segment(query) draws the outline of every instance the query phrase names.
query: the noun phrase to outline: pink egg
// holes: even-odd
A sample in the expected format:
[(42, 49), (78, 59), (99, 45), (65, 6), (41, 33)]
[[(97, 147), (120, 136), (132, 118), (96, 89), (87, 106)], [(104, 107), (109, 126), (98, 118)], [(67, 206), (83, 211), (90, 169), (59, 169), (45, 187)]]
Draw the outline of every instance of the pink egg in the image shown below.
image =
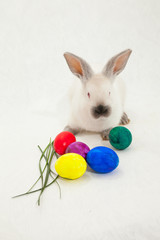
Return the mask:
[(84, 158), (86, 159), (86, 157), (87, 153), (91, 150), (90, 149), (85, 143), (81, 142), (74, 142), (70, 144), (67, 148), (65, 152), (66, 153), (76, 153), (80, 155)]

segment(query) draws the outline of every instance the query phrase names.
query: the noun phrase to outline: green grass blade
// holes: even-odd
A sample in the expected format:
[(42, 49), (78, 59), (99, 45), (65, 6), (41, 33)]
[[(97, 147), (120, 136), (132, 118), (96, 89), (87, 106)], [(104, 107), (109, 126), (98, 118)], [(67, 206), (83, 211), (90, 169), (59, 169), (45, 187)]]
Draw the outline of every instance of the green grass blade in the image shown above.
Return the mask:
[(40, 205), (40, 198), (43, 192), (46, 187), (48, 181), (50, 170), (48, 164), (47, 166), (47, 170), (44, 184), (42, 187), (41, 191), (38, 198), (38, 205)]
[[(52, 154), (54, 155), (55, 154), (55, 150), (53, 150)], [(47, 157), (44, 155), (45, 160), (47, 161)], [(39, 147), (40, 151), (43, 152), (41, 148), (40, 149), (40, 145)], [(53, 174), (57, 175), (57, 174), (52, 171)], [(53, 157), (52, 155), (51, 158)], [(48, 163), (47, 162), (47, 164), (48, 164)]]
[[(60, 198), (61, 200), (61, 188), (57, 180), (56, 183), (59, 189)], [(52, 174), (56, 175), (51, 169), (50, 174), (50, 176), (54, 179), (52, 175)]]
[[(37, 183), (41, 178), (41, 174), (40, 176), (36, 181), (27, 192), (30, 192)], [(45, 149), (43, 152), (41, 149), (42, 154), (40, 159), (42, 159), (46, 151), (50, 145), (50, 142)], [(43, 174), (47, 166), (47, 164), (46, 164), (42, 172), (42, 174)], [(38, 145), (38, 147), (39, 147), (39, 146)]]
[[(44, 185), (43, 182), (43, 174), (41, 166), (41, 162), (42, 158), (46, 155), (42, 153), (41, 157), (39, 161), (39, 168), (41, 181), (42, 187), (42, 189)], [(51, 150), (51, 138), (50, 141), (47, 148), (46, 147), (47, 155), (46, 153), (47, 157), (46, 160), (46, 164), (48, 164), (50, 152)], [(48, 169), (48, 166), (47, 167)]]
[[(60, 197), (61, 199), (61, 189), (59, 184), (56, 180), (56, 184), (57, 184), (59, 189)], [(54, 179), (52, 175), (52, 174), (56, 175), (58, 174), (54, 173), (50, 168), (50, 176)], [(53, 156), (52, 155), (56, 154), (55, 153), (55, 150), (53, 149), (52, 153), (51, 158), (51, 160)], [(44, 156), (44, 157), (47, 162), (47, 159), (45, 155)], [(42, 153), (42, 150), (39, 146), (39, 148)], [(53, 141), (52, 144), (53, 146)]]
[[(48, 181), (50, 172), (50, 167), (52, 159), (54, 155), (55, 152), (52, 148), (52, 153), (51, 150), (52, 146), (50, 144), (50, 147), (47, 160), (46, 163), (48, 163), (47, 168), (47, 170), (45, 178), (44, 184), (38, 198), (38, 205), (40, 205), (40, 198), (43, 192), (44, 191)], [(50, 141), (51, 143), (51, 140)]]
[(59, 156), (58, 155), (55, 151), (55, 155), (58, 160)]
[[(14, 196), (11, 198), (16, 198), (30, 194), (37, 192), (42, 190), (42, 188), (41, 188), (28, 192)], [(46, 184), (46, 188), (53, 184), (58, 178), (60, 176), (58, 175), (57, 174), (56, 178), (47, 185)]]
[[(30, 192), (38, 182), (41, 178), (41, 174), (39, 177), (29, 190), (26, 192)], [(43, 169), (42, 174), (43, 174), (47, 166), (47, 164), (46, 164)]]
[[(48, 187), (55, 182), (56, 182), (57, 186), (58, 184), (60, 195), (60, 199), (61, 197), (61, 189), (59, 183), (56, 181), (59, 176), (51, 170), (51, 164), (54, 154), (56, 155), (56, 158), (58, 158), (58, 154), (55, 151), (53, 146), (54, 142), (53, 140), (52, 143), (50, 138), (50, 141), (48, 145), (47, 146), (43, 152), (39, 145), (38, 146), (39, 150), (40, 150), (42, 155), (41, 156), (39, 161), (39, 165), (40, 175), (39, 177), (29, 190), (25, 193), (17, 195), (11, 198), (16, 198), (22, 196), (23, 196), (40, 191), (40, 193), (38, 199), (38, 205), (40, 205), (40, 198), (44, 190)], [(31, 191), (33, 188), (37, 183), (41, 178), (42, 186), (42, 187), (38, 189)], [(43, 169), (42, 170), (41, 164), (41, 160), (42, 162), (43, 156), (46, 162), (46, 163)], [(49, 176), (51, 176), (53, 180), (48, 185)], [(46, 169), (47, 168), (46, 174), (45, 176), (45, 180), (43, 180), (43, 175)], [(56, 176), (55, 179), (52, 175), (52, 174)]]
[(41, 163), (42, 157), (39, 161), (39, 168), (40, 174), (41, 184), (43, 187), (43, 174), (41, 166)]

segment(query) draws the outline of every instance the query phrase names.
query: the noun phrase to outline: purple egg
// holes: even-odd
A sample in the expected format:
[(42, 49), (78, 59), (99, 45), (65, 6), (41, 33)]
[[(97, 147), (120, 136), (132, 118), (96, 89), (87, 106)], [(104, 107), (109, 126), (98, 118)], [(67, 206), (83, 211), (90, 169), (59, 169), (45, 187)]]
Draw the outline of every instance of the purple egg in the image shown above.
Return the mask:
[(76, 153), (80, 155), (85, 159), (86, 159), (86, 157), (87, 153), (91, 150), (90, 149), (85, 143), (81, 142), (74, 142), (70, 144), (67, 148), (65, 152), (66, 153)]

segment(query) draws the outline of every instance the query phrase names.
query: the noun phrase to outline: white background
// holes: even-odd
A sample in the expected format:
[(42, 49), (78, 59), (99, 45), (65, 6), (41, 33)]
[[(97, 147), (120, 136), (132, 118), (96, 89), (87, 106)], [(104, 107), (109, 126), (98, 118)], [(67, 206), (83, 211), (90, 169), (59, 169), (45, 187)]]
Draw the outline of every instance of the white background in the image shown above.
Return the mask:
[[(1, 0), (0, 5), (0, 150), (0, 239), (5, 240), (53, 240), (79, 240), (83, 239), (92, 240), (151, 240), (160, 240), (160, 153), (159, 136), (160, 112), (159, 108), (160, 96), (160, 0), (83, 0), (31, 0)], [(63, 129), (68, 111), (65, 99), (65, 95), (73, 77), (69, 70), (63, 57), (64, 51), (69, 51), (86, 59), (96, 71), (100, 71), (109, 58), (127, 48), (131, 48), (133, 52), (124, 71), (121, 75), (127, 84), (127, 92), (126, 111), (132, 121), (128, 126), (133, 135), (133, 143), (129, 148), (123, 151), (116, 151), (120, 159), (119, 167), (111, 173), (102, 175), (88, 172), (80, 179), (73, 181), (59, 179), (62, 192), (62, 199), (60, 199), (57, 184), (53, 185), (45, 191), (41, 199), (41, 207), (37, 206), (37, 194), (15, 199), (10, 199), (14, 195), (27, 191), (39, 175), (38, 164), (40, 153), (37, 147), (38, 143), (43, 149), (48, 143), (51, 136), (53, 138)], [(110, 146), (108, 142), (102, 142), (100, 136), (95, 134), (84, 134), (77, 136), (77, 140), (86, 142), (91, 148), (99, 145)]]

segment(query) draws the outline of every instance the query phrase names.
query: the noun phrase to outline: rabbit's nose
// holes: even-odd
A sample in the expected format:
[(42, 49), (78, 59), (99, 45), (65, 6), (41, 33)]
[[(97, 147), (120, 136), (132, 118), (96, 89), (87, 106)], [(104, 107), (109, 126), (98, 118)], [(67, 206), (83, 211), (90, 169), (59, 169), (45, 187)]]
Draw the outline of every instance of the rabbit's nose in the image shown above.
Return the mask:
[(106, 117), (110, 115), (111, 111), (111, 107), (109, 106), (98, 105), (98, 106), (93, 108), (92, 111), (92, 113), (95, 118), (99, 118), (101, 116), (105, 116)]
[(95, 112), (101, 114), (106, 112), (107, 111), (107, 107), (103, 106), (104, 105), (100, 105), (95, 108)]

